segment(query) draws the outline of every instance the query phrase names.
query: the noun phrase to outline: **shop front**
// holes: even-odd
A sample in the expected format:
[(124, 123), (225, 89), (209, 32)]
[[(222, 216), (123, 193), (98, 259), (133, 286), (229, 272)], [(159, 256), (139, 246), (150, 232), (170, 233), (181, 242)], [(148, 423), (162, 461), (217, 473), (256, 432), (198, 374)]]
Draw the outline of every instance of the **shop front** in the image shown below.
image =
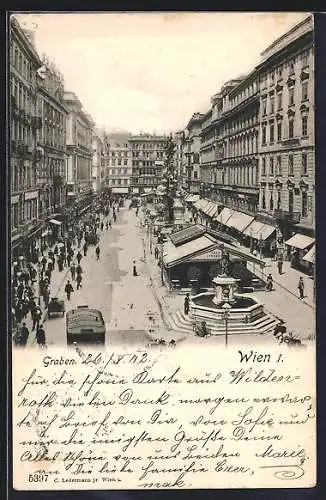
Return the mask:
[[(291, 262), (291, 267), (309, 273), (311, 270), (311, 262), (305, 258), (310, 250), (314, 247), (315, 239), (309, 236), (298, 233), (293, 235), (290, 239), (285, 242), (287, 249), (288, 257)], [(312, 251), (311, 255), (315, 253)]]

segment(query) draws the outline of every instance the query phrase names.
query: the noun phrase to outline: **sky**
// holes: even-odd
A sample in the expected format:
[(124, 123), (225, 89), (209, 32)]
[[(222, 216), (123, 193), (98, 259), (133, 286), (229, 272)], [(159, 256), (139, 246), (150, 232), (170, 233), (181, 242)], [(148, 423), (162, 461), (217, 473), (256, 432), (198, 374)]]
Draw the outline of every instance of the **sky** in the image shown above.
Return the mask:
[(35, 31), (36, 47), (40, 55), (44, 53), (53, 61), (64, 77), (66, 90), (75, 92), (86, 110), (92, 117), (98, 128), (105, 128), (109, 131), (118, 130), (127, 130), (132, 133), (167, 133), (184, 128), (194, 112), (204, 112), (209, 109), (210, 99), (227, 80), (249, 72), (260, 61), (260, 53), (273, 41), (302, 19), (306, 17), (308, 13), (211, 13), (125, 13), (38, 13), (20, 14), (16, 17), (22, 25)]

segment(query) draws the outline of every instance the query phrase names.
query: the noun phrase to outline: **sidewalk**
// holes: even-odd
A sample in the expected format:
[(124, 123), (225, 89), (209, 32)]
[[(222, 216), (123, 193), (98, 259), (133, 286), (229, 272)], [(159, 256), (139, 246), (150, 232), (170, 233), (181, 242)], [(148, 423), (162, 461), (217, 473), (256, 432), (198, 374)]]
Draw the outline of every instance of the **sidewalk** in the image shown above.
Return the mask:
[[(266, 264), (263, 270), (263, 276), (267, 277), (267, 275), (271, 272), (274, 282), (298, 298), (299, 301), (314, 309), (315, 309), (313, 286), (314, 288), (314, 282), (313, 278), (291, 267), (291, 263), (288, 261), (284, 261), (283, 266), (282, 274), (278, 273), (277, 261), (272, 260), (269, 258), (264, 260)], [(298, 284), (300, 276), (302, 276), (305, 284), (305, 296), (303, 300), (299, 299)], [(254, 273), (254, 266), (252, 263), (248, 263), (248, 268)], [(261, 272), (256, 265), (255, 274), (261, 277)]]

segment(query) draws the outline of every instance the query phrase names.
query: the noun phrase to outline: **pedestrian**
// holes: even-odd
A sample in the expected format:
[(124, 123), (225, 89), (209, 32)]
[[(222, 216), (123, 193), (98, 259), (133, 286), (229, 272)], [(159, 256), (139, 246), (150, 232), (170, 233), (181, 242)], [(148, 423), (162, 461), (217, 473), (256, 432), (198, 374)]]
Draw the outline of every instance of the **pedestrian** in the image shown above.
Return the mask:
[(36, 335), (37, 344), (42, 348), (46, 347), (46, 341), (45, 332), (42, 324), (37, 328)]
[(76, 268), (73, 262), (70, 267), (71, 276), (73, 281), (75, 280), (76, 270)]
[(189, 311), (189, 304), (190, 302), (189, 293), (187, 293), (185, 298), (184, 301), (184, 314), (187, 315), (188, 315)]
[(67, 264), (69, 268), (71, 263), (72, 258), (71, 253), (70, 251), (67, 256)]
[(83, 248), (84, 256), (88, 255), (87, 254), (87, 250), (88, 246), (86, 240), (83, 246)]
[(102, 220), (101, 225), (101, 230), (102, 232), (104, 228), (104, 224)]
[(29, 336), (29, 331), (27, 327), (26, 328), (26, 323), (23, 323), (19, 333), (19, 345), (23, 346), (24, 347), (26, 346)]
[(79, 265), (82, 258), (82, 255), (80, 251), (79, 250), (76, 257), (77, 259), (78, 265)]
[(111, 230), (112, 225), (111, 218), (109, 221), (109, 226)]
[(302, 299), (304, 298), (304, 289), (305, 285), (304, 284), (303, 277), (301, 277), (300, 276), (298, 285), (299, 293), (299, 298)]
[(266, 289), (268, 291), (272, 291), (273, 289), (273, 278), (271, 274), (269, 274), (267, 278), (267, 282)]
[(45, 272), (45, 276), (47, 277), (49, 281), (51, 280), (52, 272), (50, 268), (48, 268)]
[(82, 274), (82, 269), (79, 263), (78, 266), (76, 268), (76, 274), (77, 276)]
[(69, 280), (68, 281), (65, 287), (65, 292), (67, 296), (67, 300), (70, 300), (71, 294), (74, 290)]
[(106, 230), (108, 230), (109, 224), (107, 220), (106, 222), (106, 226), (105, 224)]
[(58, 259), (58, 264), (59, 272), (62, 272), (63, 271), (63, 267), (64, 261), (63, 257), (60, 255)]
[(50, 295), (50, 289), (49, 285), (47, 285), (44, 290), (43, 297), (44, 302), (45, 306), (45, 308), (47, 308), (49, 303)]
[(136, 263), (134, 259), (133, 264), (133, 276), (138, 276), (137, 270), (136, 267)]
[(100, 254), (100, 250), (99, 246), (97, 246), (95, 251), (96, 253), (97, 260), (99, 260)]
[(281, 276), (282, 272), (283, 264), (283, 260), (281, 259), (279, 259), (278, 262), (278, 272)]
[(33, 324), (32, 329), (34, 332), (35, 328), (38, 328), (41, 318), (42, 314), (41, 308), (38, 306), (36, 306), (33, 312)]
[(81, 282), (82, 282), (82, 278), (81, 274), (78, 274), (76, 278), (77, 288), (77, 290), (82, 287)]
[(45, 267), (46, 267), (47, 260), (45, 256), (43, 256), (42, 260), (41, 258), (42, 269), (43, 273), (45, 271)]

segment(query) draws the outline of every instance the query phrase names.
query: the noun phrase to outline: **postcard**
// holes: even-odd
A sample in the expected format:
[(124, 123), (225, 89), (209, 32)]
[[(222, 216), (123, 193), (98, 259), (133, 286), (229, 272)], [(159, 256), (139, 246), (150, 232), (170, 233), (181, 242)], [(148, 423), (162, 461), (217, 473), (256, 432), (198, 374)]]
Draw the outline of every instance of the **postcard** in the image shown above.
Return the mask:
[(13, 486), (16, 490), (165, 490), (239, 488), (310, 488), (316, 485), (315, 232), (314, 19), (310, 13), (91, 12), (87, 13), (12, 12), (8, 18), (8, 103), (11, 240), (10, 262)]

